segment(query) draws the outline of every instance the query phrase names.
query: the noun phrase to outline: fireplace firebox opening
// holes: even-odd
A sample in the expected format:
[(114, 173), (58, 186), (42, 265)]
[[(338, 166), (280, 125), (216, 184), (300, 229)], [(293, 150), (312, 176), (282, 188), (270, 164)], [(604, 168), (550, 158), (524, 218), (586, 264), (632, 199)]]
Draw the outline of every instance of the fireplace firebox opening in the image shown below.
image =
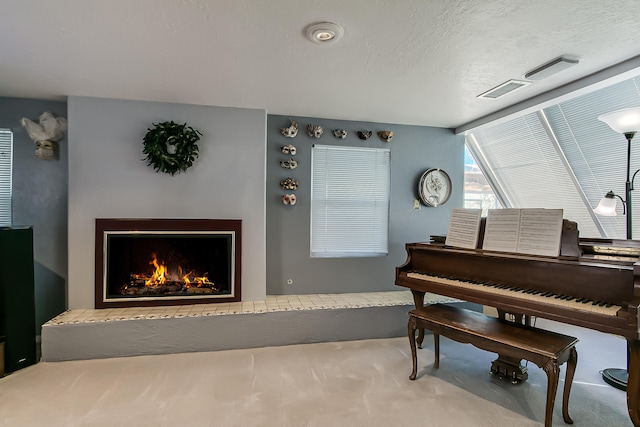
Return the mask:
[(95, 308), (176, 305), (241, 301), (241, 220), (185, 219), (96, 219)]

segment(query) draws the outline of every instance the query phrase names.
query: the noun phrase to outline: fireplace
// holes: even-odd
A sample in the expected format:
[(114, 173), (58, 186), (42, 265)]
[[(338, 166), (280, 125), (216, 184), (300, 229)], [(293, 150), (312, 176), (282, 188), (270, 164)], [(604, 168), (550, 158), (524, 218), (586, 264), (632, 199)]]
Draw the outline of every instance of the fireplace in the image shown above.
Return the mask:
[(177, 219), (96, 219), (95, 308), (178, 305), (202, 303), (233, 302), (241, 300), (241, 220)]

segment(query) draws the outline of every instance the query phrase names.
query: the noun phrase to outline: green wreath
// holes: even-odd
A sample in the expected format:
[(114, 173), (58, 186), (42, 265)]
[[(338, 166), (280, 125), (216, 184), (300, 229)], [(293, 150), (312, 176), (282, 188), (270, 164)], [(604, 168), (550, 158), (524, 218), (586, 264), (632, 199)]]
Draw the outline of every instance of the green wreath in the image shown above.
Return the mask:
[(200, 138), (202, 133), (185, 124), (179, 124), (172, 121), (154, 124), (154, 128), (149, 129), (143, 140), (145, 159), (148, 166), (152, 166), (156, 172), (168, 173), (172, 175), (186, 171), (193, 163), (198, 156), (199, 147), (196, 143)]

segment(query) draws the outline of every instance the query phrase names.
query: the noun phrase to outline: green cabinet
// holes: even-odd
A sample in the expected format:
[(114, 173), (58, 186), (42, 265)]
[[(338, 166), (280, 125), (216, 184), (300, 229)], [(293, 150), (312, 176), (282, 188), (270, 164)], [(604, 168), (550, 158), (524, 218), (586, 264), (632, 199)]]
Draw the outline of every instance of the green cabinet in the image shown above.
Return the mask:
[(34, 271), (33, 242), (33, 231), (31, 227), (20, 228), (0, 228), (0, 337), (4, 337), (4, 372), (11, 372), (32, 364), (36, 363), (35, 320)]

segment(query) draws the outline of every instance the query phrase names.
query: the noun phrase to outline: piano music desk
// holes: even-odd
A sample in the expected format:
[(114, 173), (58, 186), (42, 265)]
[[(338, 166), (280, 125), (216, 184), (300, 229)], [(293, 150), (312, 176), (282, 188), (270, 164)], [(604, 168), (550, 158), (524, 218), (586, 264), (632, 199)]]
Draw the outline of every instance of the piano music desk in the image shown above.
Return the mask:
[[(546, 372), (548, 381), (545, 416), (545, 427), (551, 427), (554, 403), (559, 379), (560, 366), (567, 361), (567, 367), (564, 386), (562, 410), (564, 421), (569, 424), (573, 423), (568, 412), (568, 400), (577, 362), (576, 338), (553, 332), (504, 321), (484, 314), (441, 304), (436, 304), (409, 311), (408, 333), (411, 348), (413, 367), (410, 379), (414, 380), (417, 374), (416, 329), (427, 329), (433, 331), (435, 357), (434, 368), (439, 368), (439, 334), (462, 343), (468, 343), (484, 350), (531, 361)], [(419, 338), (418, 343), (421, 347), (422, 342)]]

